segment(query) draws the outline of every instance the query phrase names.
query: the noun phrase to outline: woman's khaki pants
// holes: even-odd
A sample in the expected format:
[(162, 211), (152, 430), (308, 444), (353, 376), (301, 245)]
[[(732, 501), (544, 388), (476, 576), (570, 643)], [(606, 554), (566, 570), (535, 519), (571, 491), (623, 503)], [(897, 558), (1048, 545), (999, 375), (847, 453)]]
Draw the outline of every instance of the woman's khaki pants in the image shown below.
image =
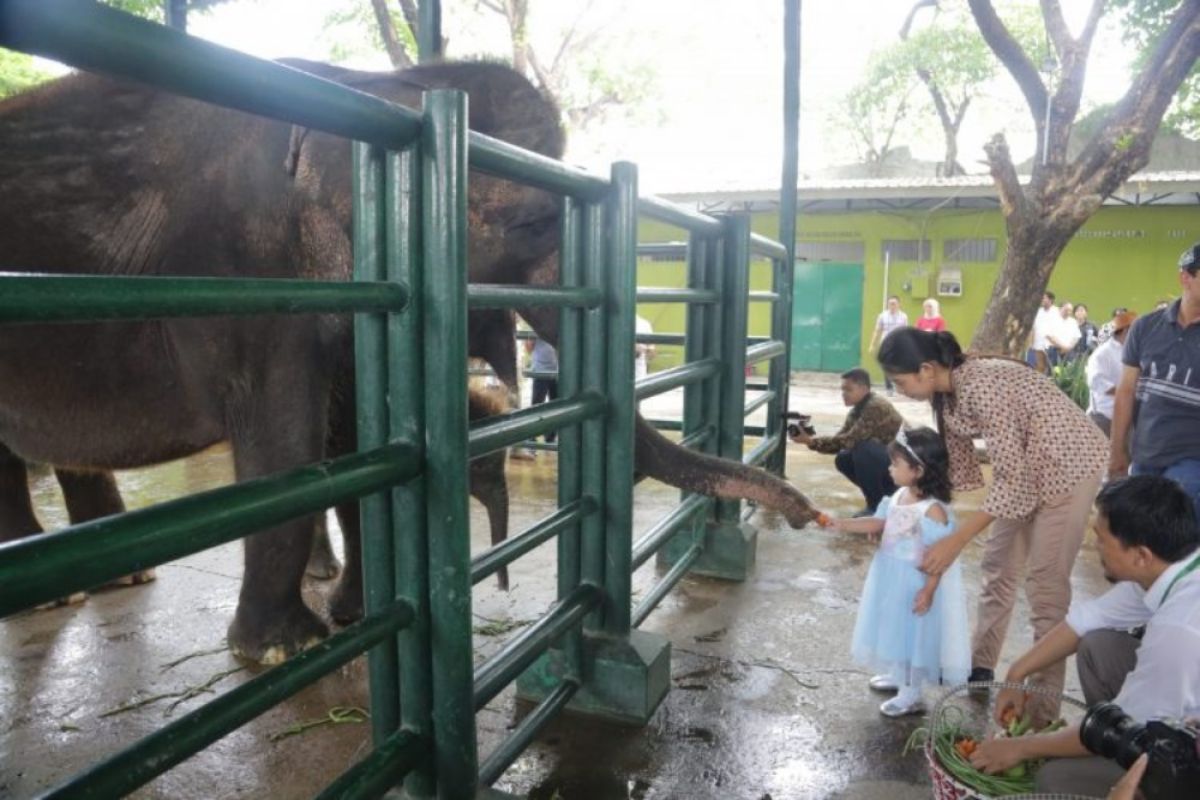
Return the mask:
[[(1085, 532), (1100, 481), (1098, 477), (1080, 483), (1071, 493), (1042, 502), (1030, 516), (1022, 519), (996, 519), (987, 540), (981, 564), (982, 586), (973, 643), (973, 666), (994, 669), (999, 659), (1015, 603), (1018, 584), (1023, 573), (1035, 642), (1065, 618), (1071, 599), (1070, 575)], [(1060, 694), (1064, 685), (1065, 661), (1029, 677), (1030, 681)], [(1053, 718), (1058, 713), (1058, 700), (1035, 702), (1038, 717)]]

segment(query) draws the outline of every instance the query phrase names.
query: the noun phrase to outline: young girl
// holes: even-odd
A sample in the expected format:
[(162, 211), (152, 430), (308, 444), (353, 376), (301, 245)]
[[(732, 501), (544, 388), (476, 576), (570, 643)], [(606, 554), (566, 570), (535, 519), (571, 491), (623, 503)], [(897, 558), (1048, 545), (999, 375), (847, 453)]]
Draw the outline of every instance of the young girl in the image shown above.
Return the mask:
[(948, 454), (940, 435), (925, 427), (900, 431), (888, 450), (891, 461), (889, 472), (899, 490), (881, 502), (873, 518), (834, 520), (830, 525), (839, 531), (883, 536), (880, 547), (872, 562), (863, 591), (853, 637), (852, 653), (855, 661), (880, 673), (868, 681), (871, 689), (898, 693), (879, 707), (888, 718), (923, 712), (922, 686), (964, 682), (970, 670), (970, 642), (960, 566), (956, 563), (941, 576), (927, 576), (919, 570), (924, 549), (953, 530), (953, 519), (949, 509), (950, 493)]

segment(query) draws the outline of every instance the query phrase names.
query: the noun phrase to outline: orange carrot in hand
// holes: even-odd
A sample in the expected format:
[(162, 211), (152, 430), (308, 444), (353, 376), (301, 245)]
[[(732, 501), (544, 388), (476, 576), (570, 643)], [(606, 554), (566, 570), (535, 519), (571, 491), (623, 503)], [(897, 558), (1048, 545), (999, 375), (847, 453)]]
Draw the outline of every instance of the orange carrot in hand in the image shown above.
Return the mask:
[(819, 512), (817, 515), (816, 520), (820, 527), (829, 527), (832, 523), (832, 518), (823, 512)]

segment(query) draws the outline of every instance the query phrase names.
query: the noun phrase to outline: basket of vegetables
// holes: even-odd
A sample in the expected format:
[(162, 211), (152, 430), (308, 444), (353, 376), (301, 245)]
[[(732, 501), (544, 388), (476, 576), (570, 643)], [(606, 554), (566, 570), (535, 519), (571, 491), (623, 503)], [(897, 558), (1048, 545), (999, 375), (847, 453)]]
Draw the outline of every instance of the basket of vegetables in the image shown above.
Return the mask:
[[(994, 722), (989, 708), (968, 699), (968, 692), (1016, 688), (1033, 693), (1052, 694), (1036, 686), (990, 682), (964, 684), (950, 690), (935, 705), (929, 714), (927, 726), (916, 730), (909, 742), (910, 747), (921, 746), (927, 761), (935, 800), (993, 800), (997, 798), (1027, 798), (1050, 797), (1035, 794), (1035, 775), (1042, 762), (1024, 762), (1000, 774), (990, 775), (977, 770), (970, 762), (970, 756), (980, 741), (993, 734), (1000, 736), (1020, 736), (1053, 731), (1068, 724), (1062, 719), (1034, 731), (1030, 718), (1013, 715), (1004, 719), (1003, 727)], [(1083, 703), (1064, 695), (1060, 698), (1066, 706), (1082, 710), (1086, 708)], [(1052, 795), (1057, 799), (1070, 796)]]

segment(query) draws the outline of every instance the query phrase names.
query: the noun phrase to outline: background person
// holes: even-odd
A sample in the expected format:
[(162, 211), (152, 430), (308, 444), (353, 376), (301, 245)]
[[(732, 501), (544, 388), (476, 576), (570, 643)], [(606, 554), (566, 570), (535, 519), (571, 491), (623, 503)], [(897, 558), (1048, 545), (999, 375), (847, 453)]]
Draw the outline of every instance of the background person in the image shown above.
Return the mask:
[[(876, 345), (886, 340), (889, 335), (895, 331), (908, 326), (909, 322), (907, 316), (900, 308), (900, 300), (898, 296), (893, 295), (888, 297), (885, 310), (878, 315), (872, 337), (868, 347), (868, 352), (875, 352)], [(885, 375), (884, 382), (888, 396), (893, 396), (894, 388), (889, 378)]]
[(1130, 327), (1137, 316), (1135, 312), (1124, 311), (1115, 316), (1112, 322), (1111, 336), (1089, 356), (1085, 369), (1089, 392), (1088, 415), (1106, 435), (1110, 437), (1115, 393), (1123, 372), (1122, 351)]
[[(931, 401), (950, 454), (950, 475), (955, 491), (977, 488), (984, 482), (972, 439), (984, 438), (993, 467), (993, 479), (980, 510), (962, 515), (953, 533), (929, 547), (921, 568), (929, 574), (942, 574), (971, 540), (992, 524), (981, 563), (983, 581), (972, 648), (972, 681), (992, 680), (1010, 621), (1020, 574), (1029, 565), (1025, 583), (1035, 641), (1064, 619), (1071, 597), (1070, 573), (1085, 531), (1088, 516), (1104, 467), (1107, 444), (1103, 435), (1072, 400), (1045, 377), (1014, 360), (994, 357), (966, 357), (952, 334), (923, 332), (910, 327), (892, 334), (880, 349), (879, 362), (905, 396)], [(1061, 664), (1036, 675), (1034, 680), (1060, 694), (1065, 673)]]
[[(535, 373), (553, 373), (553, 375), (535, 376), (532, 383), (531, 407), (542, 403), (556, 400), (558, 396), (557, 372), (558, 366), (556, 350), (548, 343), (538, 337), (526, 340), (526, 350), (531, 354), (530, 369)], [(557, 436), (553, 430), (545, 434), (545, 441), (552, 444)]]
[[(635, 343), (635, 381), (647, 377), (649, 361), (654, 358), (656, 351), (656, 345), (647, 343)], [(636, 316), (635, 325), (635, 334), (653, 334), (653, 328), (650, 322), (641, 316)]]
[[(1114, 399), (1109, 475), (1115, 477), (1127, 474), (1160, 474), (1179, 482), (1191, 497), (1200, 520), (1200, 273), (1200, 242), (1184, 252), (1179, 261), (1179, 279), (1182, 289), (1181, 298), (1162, 309), (1137, 319), (1130, 328), (1122, 354), (1124, 369)], [(1131, 450), (1129, 446), (1131, 425), (1133, 429)]]
[(1075, 306), (1074, 318), (1080, 333), (1080, 338), (1070, 353), (1069, 360), (1074, 360), (1080, 358), (1086, 358), (1098, 346), (1098, 328), (1089, 320), (1087, 305), (1080, 303)]
[(940, 436), (930, 428), (908, 430), (901, 429), (888, 448), (891, 478), (899, 488), (890, 498), (884, 498), (872, 519), (836, 520), (831, 524), (839, 531), (883, 536), (864, 585), (853, 635), (852, 651), (855, 662), (881, 672), (867, 682), (875, 691), (893, 691), (897, 694), (879, 707), (888, 718), (923, 712), (922, 687), (961, 683), (968, 675), (970, 664), (968, 621), (960, 568), (956, 564), (943, 575), (925, 575), (918, 570), (923, 549), (948, 534), (953, 526), (947, 452)]
[(834, 436), (812, 437), (802, 431), (790, 439), (818, 453), (835, 454), (835, 467), (859, 488), (867, 505), (856, 515), (866, 516), (874, 513), (881, 499), (896, 490), (888, 472), (890, 460), (886, 449), (903, 425), (903, 419), (897, 410), (885, 399), (872, 392), (869, 374), (860, 367), (843, 373), (841, 377), (841, 391), (843, 403), (851, 408), (841, 429)]
[[(1184, 719), (1200, 715), (1200, 529), (1191, 511), (1190, 500), (1177, 483), (1163, 477), (1146, 475), (1126, 478), (1108, 484), (1098, 495), (1095, 531), (1105, 577), (1116, 585), (1099, 598), (1073, 605), (1068, 616), (1012, 665), (1006, 679), (1019, 684), (1032, 674), (1075, 653), (1081, 686), (1088, 706), (1111, 700), (1139, 724), (1152, 719)], [(970, 759), (975, 766), (993, 773), (1030, 759), (1051, 758), (1037, 773), (1037, 791), (1102, 796), (1123, 773), (1117, 762), (1090, 754), (1081, 741), (1078, 723), (1055, 733), (984, 741)], [(1010, 708), (1022, 714), (1029, 700), (1021, 690), (1003, 689), (996, 697), (997, 720)], [(1141, 641), (1127, 630), (1145, 624)]]
[(916, 327), (921, 330), (930, 331), (942, 331), (946, 330), (945, 320), (941, 315), (938, 301), (933, 298), (927, 298), (923, 304), (923, 313), (916, 323)]
[(1036, 314), (1031, 333), (1031, 342), (1026, 361), (1038, 371), (1044, 374), (1048, 374), (1050, 370), (1050, 365), (1048, 352), (1052, 346), (1049, 339), (1049, 335), (1057, 323), (1060, 311), (1055, 307), (1055, 293), (1046, 290), (1042, 296), (1039, 309)]

